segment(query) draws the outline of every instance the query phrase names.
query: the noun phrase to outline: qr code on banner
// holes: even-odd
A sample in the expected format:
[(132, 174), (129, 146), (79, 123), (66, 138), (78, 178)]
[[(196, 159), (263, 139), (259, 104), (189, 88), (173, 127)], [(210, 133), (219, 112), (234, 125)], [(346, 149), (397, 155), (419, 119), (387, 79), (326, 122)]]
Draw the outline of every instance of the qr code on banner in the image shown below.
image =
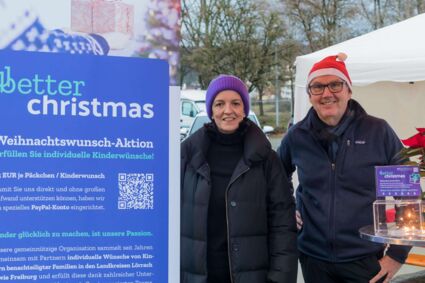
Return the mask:
[(154, 174), (136, 173), (119, 173), (118, 176), (119, 193), (118, 204), (118, 209), (154, 209), (154, 194), (153, 190), (154, 186)]

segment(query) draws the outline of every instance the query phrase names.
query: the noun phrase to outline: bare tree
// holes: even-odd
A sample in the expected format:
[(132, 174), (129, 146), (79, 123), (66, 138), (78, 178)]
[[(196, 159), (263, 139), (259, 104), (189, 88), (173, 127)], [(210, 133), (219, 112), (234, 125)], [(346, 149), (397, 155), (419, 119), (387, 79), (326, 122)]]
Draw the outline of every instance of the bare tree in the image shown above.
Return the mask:
[[(182, 0), (182, 61), (198, 74), (199, 83), (204, 89), (213, 77), (221, 73), (229, 73), (238, 76), (248, 84), (250, 92), (255, 89), (259, 92), (261, 102), (263, 91), (270, 85), (275, 73), (275, 68), (280, 66), (278, 59), (282, 52), (278, 46), (284, 41), (285, 29), (281, 15), (272, 9), (266, 1), (244, 0), (204, 0), (200, 1), (188, 0)], [(263, 109), (260, 103), (260, 115), (263, 115)]]
[(395, 10), (398, 11), (397, 16), (394, 22), (397, 22), (417, 15), (424, 12), (425, 6), (425, 1), (421, 0), (411, 1), (406, 1), (396, 0), (398, 1), (394, 1)]
[(383, 0), (385, 1), (378, 0), (374, 0), (372, 4), (370, 0), (361, 0), (360, 6), (361, 10), (360, 11), (371, 27), (371, 29), (376, 29), (382, 27), (386, 25), (386, 19), (389, 15), (390, 3), (391, 0)]
[(286, 8), (286, 13), (289, 17), (291, 23), (294, 28), (294, 34), (298, 33), (304, 36), (298, 36), (299, 40), (303, 41), (310, 52), (315, 51), (352, 37), (356, 31), (350, 28), (353, 20), (355, 19), (357, 9), (352, 0), (282, 0)]
[(410, 1), (394, 0), (374, 0), (373, 2), (366, 0), (361, 0), (360, 7), (360, 14), (366, 21), (369, 24), (368, 31), (374, 30), (406, 19), (419, 14), (425, 12), (425, 1), (423, 0)]

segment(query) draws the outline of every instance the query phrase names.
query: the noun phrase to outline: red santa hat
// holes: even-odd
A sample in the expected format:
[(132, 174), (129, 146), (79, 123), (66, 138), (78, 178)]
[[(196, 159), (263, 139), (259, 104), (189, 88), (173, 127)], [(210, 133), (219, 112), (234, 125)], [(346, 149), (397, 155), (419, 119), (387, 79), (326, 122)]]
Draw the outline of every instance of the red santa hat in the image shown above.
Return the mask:
[(309, 73), (307, 80), (307, 85), (309, 85), (312, 80), (320, 76), (331, 75), (337, 76), (346, 82), (350, 90), (352, 89), (352, 83), (344, 62), (347, 57), (346, 53), (338, 53), (337, 55), (329, 56), (314, 64)]

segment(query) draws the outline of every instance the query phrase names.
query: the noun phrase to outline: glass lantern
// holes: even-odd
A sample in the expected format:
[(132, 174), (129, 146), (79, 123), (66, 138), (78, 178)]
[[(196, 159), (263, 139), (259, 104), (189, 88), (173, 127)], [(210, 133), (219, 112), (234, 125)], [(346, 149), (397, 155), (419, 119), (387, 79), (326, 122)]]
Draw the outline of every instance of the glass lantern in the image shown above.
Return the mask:
[(380, 235), (399, 237), (422, 235), (425, 231), (423, 224), (424, 224), (423, 214), (425, 207), (420, 199), (400, 199), (396, 200), (376, 200), (373, 204), (374, 222), (375, 234)]

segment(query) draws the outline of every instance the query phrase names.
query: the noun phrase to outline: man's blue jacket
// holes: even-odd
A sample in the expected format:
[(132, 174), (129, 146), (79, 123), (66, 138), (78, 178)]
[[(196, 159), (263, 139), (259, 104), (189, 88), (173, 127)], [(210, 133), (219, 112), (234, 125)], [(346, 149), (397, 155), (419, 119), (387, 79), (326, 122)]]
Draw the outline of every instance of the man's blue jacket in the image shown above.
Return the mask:
[[(349, 103), (350, 110), (355, 110), (354, 118), (342, 135), (335, 161), (331, 161), (328, 154), (313, 133), (312, 120), (315, 111), (312, 107), (306, 117), (290, 129), (283, 139), (278, 152), (288, 177), (292, 177), (293, 172), (297, 169), (299, 184), (296, 192), (297, 208), (301, 214), (303, 221), (303, 226), (298, 236), (298, 246), (300, 251), (318, 259), (330, 262), (347, 262), (375, 254), (382, 254), (384, 246), (360, 238), (358, 230), (363, 226), (373, 224), (373, 203), (376, 199), (374, 166), (383, 166), (397, 163), (395, 155), (401, 150), (402, 144), (390, 126), (383, 120), (368, 115), (362, 107), (352, 99)], [(386, 254), (399, 262), (404, 263), (410, 248), (391, 245)]]

